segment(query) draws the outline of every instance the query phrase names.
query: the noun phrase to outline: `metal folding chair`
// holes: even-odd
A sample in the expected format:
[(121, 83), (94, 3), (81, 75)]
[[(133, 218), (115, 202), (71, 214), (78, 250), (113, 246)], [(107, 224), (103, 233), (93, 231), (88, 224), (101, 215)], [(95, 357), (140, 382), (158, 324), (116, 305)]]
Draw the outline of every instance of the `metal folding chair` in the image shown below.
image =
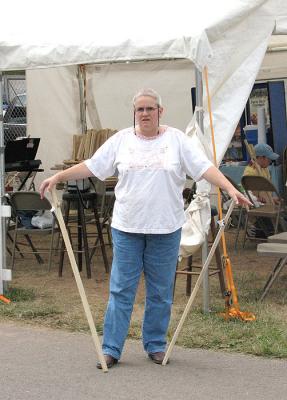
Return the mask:
[[(44, 263), (38, 253), (49, 253), (48, 267), (50, 271), (52, 257), (54, 236), (56, 221), (54, 215), (52, 218), (52, 226), (47, 228), (27, 228), (21, 225), (20, 212), (31, 211), (37, 211), (51, 210), (52, 206), (47, 198), (41, 199), (40, 194), (37, 192), (27, 191), (29, 192), (20, 191), (18, 192), (14, 192), (9, 195), (9, 202), (11, 206), (15, 221), (12, 247), (11, 268), (13, 269), (15, 262), (15, 251), (18, 245), (24, 245), (24, 243), (18, 241), (18, 237), (21, 235), (25, 237), (32, 251), (25, 251), (25, 253), (32, 253), (36, 256), (38, 263)], [(51, 235), (49, 248), (46, 247), (36, 248), (31, 238), (33, 236), (42, 236), (45, 235)], [(22, 254), (24, 252), (21, 247)]]

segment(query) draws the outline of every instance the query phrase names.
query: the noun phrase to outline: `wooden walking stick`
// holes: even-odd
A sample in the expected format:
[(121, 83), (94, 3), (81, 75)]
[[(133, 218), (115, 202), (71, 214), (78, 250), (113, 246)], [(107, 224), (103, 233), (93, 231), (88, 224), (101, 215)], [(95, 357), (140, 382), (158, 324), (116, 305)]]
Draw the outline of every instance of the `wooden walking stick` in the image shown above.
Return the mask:
[(93, 319), (89, 304), (86, 295), (81, 278), (79, 272), (70, 240), (67, 231), (64, 221), (59, 202), (57, 197), (55, 188), (53, 188), (51, 193), (52, 197), (52, 211), (56, 216), (58, 221), (68, 254), (73, 273), (74, 275), (79, 292), (84, 309), (90, 329), (98, 357), (104, 372), (108, 372), (107, 366), (102, 350), (100, 342)]
[(191, 295), (186, 306), (179, 323), (165, 355), (162, 365), (166, 365), (172, 350), (186, 318), (191, 307), (194, 301), (201, 284), (204, 276), (208, 268), (225, 228), (225, 226), (229, 219), (233, 210), (234, 206), (234, 201), (232, 201), (228, 210), (228, 211), (223, 220), (219, 221), (220, 228), (219, 229), (215, 239), (209, 253), (207, 258), (202, 268), (202, 270), (197, 280)]

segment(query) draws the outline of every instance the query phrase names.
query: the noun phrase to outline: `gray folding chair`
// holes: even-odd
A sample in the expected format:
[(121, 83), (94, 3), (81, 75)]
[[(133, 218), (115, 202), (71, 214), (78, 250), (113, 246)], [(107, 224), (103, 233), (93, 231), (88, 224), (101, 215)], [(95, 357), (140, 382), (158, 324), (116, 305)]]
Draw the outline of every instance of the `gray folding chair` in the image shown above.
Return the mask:
[[(51, 210), (52, 206), (47, 198), (41, 199), (39, 192), (23, 191), (15, 192), (9, 195), (9, 202), (11, 206), (14, 217), (15, 223), (13, 230), (14, 231), (13, 238), (11, 262), (11, 268), (13, 269), (15, 262), (15, 251), (18, 246), (25, 245), (27, 246), (27, 243), (19, 242), (18, 237), (24, 235), (32, 251), (23, 251), (21, 247), (22, 253), (31, 253), (38, 257), (37, 259), (39, 263), (43, 262), (38, 253), (49, 253), (48, 267), (50, 271), (53, 250), (54, 234), (56, 230), (56, 222), (54, 214), (52, 220), (52, 226), (47, 228), (27, 228), (21, 225), (21, 220), (20, 218), (21, 212), (30, 211), (37, 211)], [(31, 238), (33, 236), (42, 236), (44, 235), (50, 235), (49, 249), (46, 247), (36, 248)]]

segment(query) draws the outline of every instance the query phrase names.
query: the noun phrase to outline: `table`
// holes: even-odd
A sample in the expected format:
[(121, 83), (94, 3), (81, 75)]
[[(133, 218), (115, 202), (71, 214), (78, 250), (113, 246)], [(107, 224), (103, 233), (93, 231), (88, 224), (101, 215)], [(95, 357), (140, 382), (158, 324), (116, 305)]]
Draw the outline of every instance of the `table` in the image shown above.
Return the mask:
[(268, 243), (262, 243), (257, 246), (257, 251), (259, 255), (268, 256), (277, 256), (278, 260), (270, 273), (266, 282), (264, 286), (262, 294), (260, 300), (262, 301), (265, 297), (276, 279), (283, 268), (286, 264), (287, 260), (287, 232), (281, 232), (283, 233), (276, 234), (268, 237)]
[(271, 243), (276, 243), (287, 244), (287, 232), (282, 232), (268, 237), (268, 242)]
[[(10, 180), (10, 184), (16, 177), (20, 178), (20, 183), (18, 188), (14, 188), (14, 191), (21, 191), (24, 187), (29, 178), (32, 178), (32, 181), (31, 181), (28, 189), (26, 190), (31, 190), (34, 184), (34, 181), (36, 173), (45, 171), (41, 168), (35, 168), (19, 167), (16, 169), (15, 167), (10, 169), (5, 167), (5, 171), (7, 174), (11, 173), (11, 175), (8, 179), (8, 181), (4, 184), (10, 186), (9, 182)], [(23, 174), (25, 176), (20, 176), (19, 174)]]

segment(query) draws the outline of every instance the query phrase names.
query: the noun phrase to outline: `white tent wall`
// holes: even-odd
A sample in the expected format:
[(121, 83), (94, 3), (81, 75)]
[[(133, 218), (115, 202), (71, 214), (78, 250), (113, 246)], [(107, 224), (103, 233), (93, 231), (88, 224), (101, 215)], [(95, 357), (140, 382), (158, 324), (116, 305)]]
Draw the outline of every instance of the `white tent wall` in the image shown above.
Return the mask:
[[(191, 87), (195, 86), (195, 76), (193, 64), (187, 60), (165, 61), (167, 60), (124, 64), (86, 65), (87, 89), (87, 128), (96, 128), (94, 116), (98, 113), (102, 128), (120, 129), (133, 124), (132, 99), (135, 93), (143, 87), (152, 87), (161, 94), (165, 110), (161, 123), (166, 123), (184, 130), (192, 116)], [(81, 133), (80, 119), (79, 90), (76, 67), (59, 67), (53, 68), (27, 71), (26, 80), (28, 104), (27, 110), (28, 116), (28, 134), (32, 137), (42, 137), (37, 157), (41, 159), (44, 172), (37, 176), (36, 182), (37, 186), (43, 178), (52, 175), (50, 168), (56, 164), (60, 164), (66, 159), (71, 159), (72, 153), (72, 134)]]
[(41, 180), (46, 176), (51, 175), (50, 168), (57, 163), (61, 163), (65, 159), (70, 159), (72, 152), (72, 135), (81, 132), (80, 117), (80, 109), (79, 86), (77, 76), (77, 66), (68, 66), (70, 67), (55, 68), (36, 70), (28, 70), (26, 74), (27, 100), (27, 134), (33, 137), (41, 137), (39, 149), (36, 157), (42, 160), (42, 168), (44, 168), (44, 174), (38, 174), (37, 181)]
[(88, 115), (94, 114), (92, 105), (95, 103), (100, 117), (102, 128), (109, 127), (117, 129), (121, 129), (133, 124), (132, 99), (135, 93), (144, 87), (151, 87), (161, 94), (165, 111), (161, 122), (170, 124), (184, 130), (192, 116), (191, 87), (195, 85), (195, 76), (193, 64), (187, 60), (175, 60), (169, 61), (164, 60), (160, 61), (149, 61), (137, 63), (87, 66), (87, 86), (88, 92), (94, 94), (94, 102), (88, 102)]
[(256, 80), (266, 80), (279, 79), (283, 79), (287, 77), (287, 46), (285, 51), (267, 52), (265, 56), (261, 67)]

